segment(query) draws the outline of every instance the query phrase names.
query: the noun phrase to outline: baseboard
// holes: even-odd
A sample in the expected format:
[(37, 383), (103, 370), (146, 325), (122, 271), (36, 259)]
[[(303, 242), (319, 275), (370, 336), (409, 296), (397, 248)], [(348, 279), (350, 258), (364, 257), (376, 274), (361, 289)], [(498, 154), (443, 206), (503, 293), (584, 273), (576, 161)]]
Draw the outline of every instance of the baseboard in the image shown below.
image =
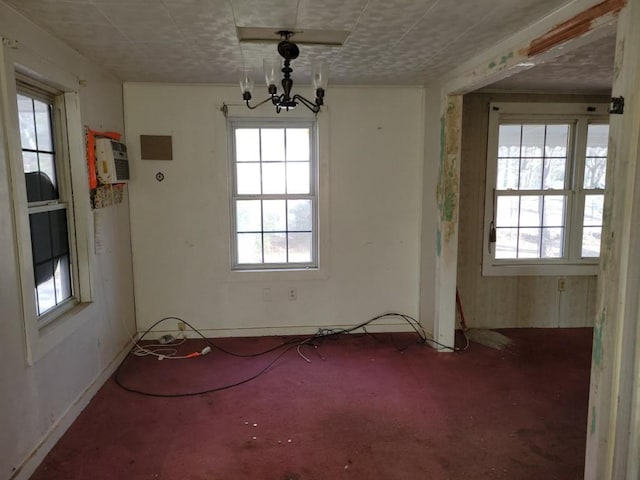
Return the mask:
[(39, 442), (8, 480), (28, 480), (53, 447), (72, 424), (97, 392), (114, 372), (131, 348), (132, 342), (130, 341), (122, 348), (114, 358), (93, 380), (76, 398), (55, 422)]
[[(201, 329), (194, 325), (206, 338), (239, 337), (281, 336), (296, 335), (312, 335), (318, 332), (319, 328), (330, 329), (352, 328), (354, 325), (346, 325), (308, 326), (258, 327), (212, 328), (203, 328)], [(405, 332), (414, 332), (413, 328), (405, 322), (392, 323), (390, 322), (376, 322), (366, 326), (367, 332), (380, 333)], [(176, 335), (180, 332), (175, 328), (155, 329), (147, 335), (147, 339), (154, 339), (168, 333)], [(188, 328), (186, 334), (187, 338), (199, 338), (198, 334)], [(363, 330), (358, 330), (353, 333), (363, 333)], [(174, 327), (169, 322), (168, 327)], [(140, 335), (143, 331), (137, 333)]]

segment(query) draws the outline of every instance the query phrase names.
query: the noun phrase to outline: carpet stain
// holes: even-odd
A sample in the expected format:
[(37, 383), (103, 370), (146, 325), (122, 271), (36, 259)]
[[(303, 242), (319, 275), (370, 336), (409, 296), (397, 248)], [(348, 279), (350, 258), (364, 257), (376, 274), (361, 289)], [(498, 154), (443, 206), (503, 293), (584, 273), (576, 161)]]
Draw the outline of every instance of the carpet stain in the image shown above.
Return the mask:
[(556, 455), (552, 454), (546, 452), (536, 445), (531, 444), (529, 447), (533, 452), (547, 460), (552, 461), (558, 463), (563, 463), (563, 459), (560, 457)]

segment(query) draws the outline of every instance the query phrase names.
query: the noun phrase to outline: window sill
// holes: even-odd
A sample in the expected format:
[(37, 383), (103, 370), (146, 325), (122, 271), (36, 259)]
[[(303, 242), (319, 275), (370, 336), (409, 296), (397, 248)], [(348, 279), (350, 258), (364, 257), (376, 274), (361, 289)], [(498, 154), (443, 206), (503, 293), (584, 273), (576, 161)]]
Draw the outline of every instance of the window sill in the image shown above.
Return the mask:
[(482, 275), (486, 277), (491, 276), (594, 276), (598, 274), (598, 264), (548, 264), (544, 265), (520, 264), (496, 264), (483, 266)]
[(232, 282), (255, 281), (285, 281), (308, 280), (325, 280), (329, 278), (329, 273), (328, 268), (318, 267), (312, 268), (293, 269), (247, 270), (231, 270), (227, 276), (227, 281)]

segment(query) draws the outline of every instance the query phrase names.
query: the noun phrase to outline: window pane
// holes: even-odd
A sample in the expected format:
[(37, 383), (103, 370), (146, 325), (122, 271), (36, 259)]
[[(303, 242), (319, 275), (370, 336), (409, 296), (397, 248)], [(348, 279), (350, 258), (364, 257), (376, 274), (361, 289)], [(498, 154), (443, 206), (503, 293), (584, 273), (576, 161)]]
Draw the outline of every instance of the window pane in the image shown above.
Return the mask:
[(33, 109), (33, 101), (31, 98), (21, 95), (17, 95), (20, 130), (21, 144), (23, 149), (27, 149), (36, 150), (37, 148), (35, 126), (35, 119)]
[(563, 125), (547, 125), (546, 130), (546, 136), (545, 157), (558, 157), (562, 158), (567, 156), (567, 149), (570, 125), (565, 124)]
[(280, 129), (261, 129), (262, 153), (262, 161), (285, 161), (285, 155), (284, 129), (280, 128)]
[(238, 258), (237, 260), (239, 264), (249, 264), (262, 263), (262, 233), (239, 233), (237, 236), (237, 254)]
[(547, 158), (544, 162), (544, 169), (542, 189), (564, 189), (565, 185), (566, 159), (564, 158)]
[(596, 158), (590, 157), (585, 159), (585, 167), (583, 188), (588, 189), (604, 189), (605, 187), (607, 158)]
[(541, 237), (539, 228), (522, 228), (519, 230), (518, 245), (518, 258), (540, 258), (540, 247)]
[(542, 197), (538, 196), (522, 196), (520, 203), (520, 217), (519, 226), (532, 227), (536, 227), (541, 225), (541, 203)]
[(514, 189), (518, 189), (519, 169), (519, 158), (499, 158), (498, 161), (497, 184), (497, 189), (501, 190)]
[(51, 230), (49, 212), (42, 212), (29, 215), (32, 250), (32, 254), (34, 266), (39, 264), (52, 258), (51, 237)]
[(39, 316), (56, 305), (54, 274), (53, 262), (46, 262), (35, 267), (35, 273), (36, 279), (41, 281), (36, 281), (37, 312)]
[(309, 170), (310, 164), (307, 162), (299, 162), (291, 163), (287, 163), (287, 193), (292, 194), (306, 194), (310, 193), (310, 174)]
[(23, 169), (24, 173), (38, 172), (39, 170), (38, 160), (38, 156), (36, 152), (29, 152), (23, 151), (22, 155), (23, 161)]
[(285, 233), (264, 233), (264, 263), (287, 263), (287, 241)]
[(288, 233), (288, 247), (289, 261), (299, 263), (307, 263), (312, 261), (312, 233)]
[(563, 256), (564, 232), (564, 228), (542, 228), (541, 249), (541, 258), (560, 258)]
[(55, 188), (48, 175), (42, 172), (38, 171), (34, 172), (25, 173), (25, 181), (27, 193), (27, 202), (34, 202), (52, 200), (59, 198), (58, 193)]
[(52, 154), (44, 153), (38, 153), (39, 163), (39, 170), (45, 174), (53, 185), (55, 190), (57, 188), (57, 180), (56, 173), (54, 156)]
[(57, 304), (71, 297), (72, 293), (71, 286), (71, 277), (69, 256), (64, 256), (59, 258), (54, 275), (55, 293)]
[(545, 125), (522, 125), (522, 134), (521, 157), (533, 157), (542, 158), (545, 144)]
[(561, 227), (565, 225), (565, 220), (566, 196), (545, 196), (544, 199), (543, 225), (549, 227)]
[(584, 210), (583, 225), (588, 226), (602, 226), (603, 210), (603, 205), (604, 195), (601, 194), (597, 195), (585, 195), (585, 205)]
[(36, 124), (37, 142), (38, 150), (43, 151), (53, 151), (53, 142), (51, 128), (51, 109), (50, 105), (38, 100), (34, 100), (35, 116)]
[(495, 258), (498, 259), (510, 259), (517, 258), (517, 242), (518, 228), (498, 228), (496, 231)]
[(243, 163), (241, 164), (237, 164), (237, 190), (238, 194), (261, 194), (260, 169), (260, 163)]
[(304, 129), (288, 128), (286, 131), (286, 151), (287, 155), (286, 157), (287, 161), (308, 161), (310, 157), (309, 129), (305, 128)]
[(235, 136), (236, 160), (240, 162), (250, 161), (255, 162), (260, 160), (259, 139), (259, 129), (255, 128), (256, 129), (236, 129)]
[(587, 147), (586, 156), (591, 157), (607, 157), (608, 145), (609, 125), (601, 125), (591, 124), (588, 126), (587, 141)]
[(238, 232), (260, 232), (262, 229), (261, 216), (262, 218), (261, 207), (261, 200), (240, 200), (236, 202), (236, 227)]
[(51, 229), (51, 243), (52, 253), (54, 257), (66, 255), (69, 253), (68, 235), (67, 228), (67, 220), (66, 209), (60, 209), (49, 212)]
[(519, 189), (541, 189), (542, 183), (542, 172), (543, 158), (522, 158), (520, 165), (520, 178)]
[(499, 125), (498, 156), (501, 157), (508, 157), (519, 158), (521, 149), (521, 125)]
[(312, 231), (312, 204), (311, 200), (288, 200), (288, 231)]
[(279, 231), (283, 232), (286, 231), (286, 200), (265, 200), (263, 203), (263, 227), (264, 231)]
[(285, 166), (284, 162), (279, 162), (275, 163), (262, 163), (262, 170), (263, 180), (262, 188), (264, 194), (281, 194), (285, 193)]
[(608, 141), (609, 125), (594, 125), (592, 124), (588, 126), (585, 169), (583, 187), (586, 189), (605, 189), (606, 169), (608, 150)]
[(583, 227), (582, 245), (581, 254), (583, 258), (591, 258), (600, 256), (601, 232), (601, 227)]
[(514, 196), (500, 196), (497, 198), (496, 227), (514, 226), (518, 225), (520, 197)]

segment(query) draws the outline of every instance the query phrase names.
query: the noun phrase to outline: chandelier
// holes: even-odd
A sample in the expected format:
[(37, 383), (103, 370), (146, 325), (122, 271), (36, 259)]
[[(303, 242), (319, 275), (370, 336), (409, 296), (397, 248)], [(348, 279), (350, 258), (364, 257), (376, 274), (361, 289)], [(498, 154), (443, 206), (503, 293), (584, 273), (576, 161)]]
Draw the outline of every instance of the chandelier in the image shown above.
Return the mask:
[[(298, 94), (291, 95), (293, 83), (291, 76), (292, 70), (290, 63), (299, 56), (300, 51), (297, 45), (290, 40), (294, 32), (284, 30), (276, 32), (282, 37), (277, 47), (279, 55), (284, 59), (284, 63), (280, 60), (264, 59), (263, 63), (264, 71), (269, 97), (254, 105), (250, 104), (254, 83), (249, 69), (241, 69), (240, 74), (240, 83), (243, 99), (249, 109), (254, 109), (270, 101), (275, 107), (277, 113), (295, 108), (299, 103), (304, 105), (316, 115), (320, 110), (325, 101), (323, 101), (328, 78), (328, 70), (325, 62), (314, 62), (312, 66), (312, 77), (316, 98), (313, 102)], [(275, 83), (278, 75), (278, 70), (282, 71), (283, 77), (281, 81), (282, 93), (278, 95), (278, 88)]]

